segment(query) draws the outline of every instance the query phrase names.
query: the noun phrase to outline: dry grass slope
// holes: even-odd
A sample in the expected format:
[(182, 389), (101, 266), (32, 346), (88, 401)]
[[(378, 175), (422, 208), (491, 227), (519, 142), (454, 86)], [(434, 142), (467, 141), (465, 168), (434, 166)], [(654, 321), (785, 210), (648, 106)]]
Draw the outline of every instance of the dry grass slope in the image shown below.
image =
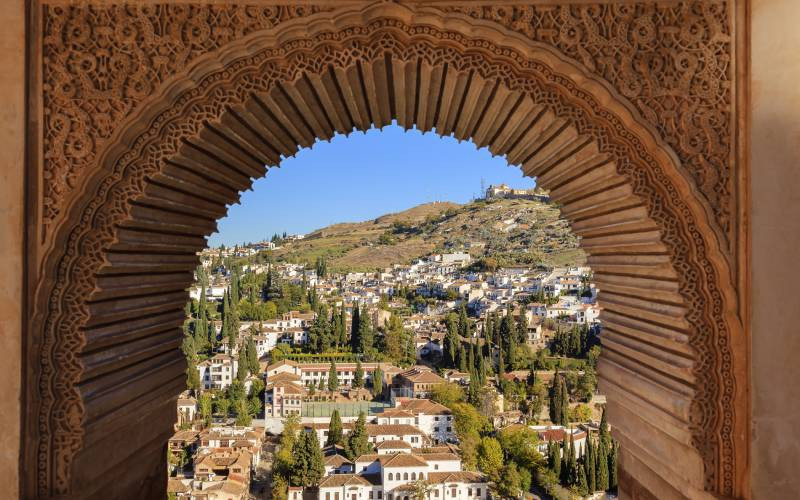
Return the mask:
[(397, 263), (404, 264), (433, 252), (455, 251), (465, 249), (475, 258), (493, 256), (503, 265), (524, 264), (555, 266), (585, 263), (585, 257), (565, 220), (561, 219), (558, 209), (552, 205), (526, 200), (479, 200), (465, 205), (448, 202), (426, 203), (401, 212), (389, 214), (364, 222), (335, 224), (312, 232), (303, 240), (289, 243), (274, 254), (276, 258), (290, 262), (313, 263), (320, 256), (324, 256), (332, 269), (346, 271), (371, 271)]

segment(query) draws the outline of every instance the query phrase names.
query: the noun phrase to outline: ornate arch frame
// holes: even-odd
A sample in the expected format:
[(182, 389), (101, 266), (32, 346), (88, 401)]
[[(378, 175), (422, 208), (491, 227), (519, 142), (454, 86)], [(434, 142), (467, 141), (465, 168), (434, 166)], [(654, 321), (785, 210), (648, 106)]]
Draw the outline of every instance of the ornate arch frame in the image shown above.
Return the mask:
[[(42, 131), (43, 174), (38, 190), (48, 201), (35, 210), (36, 237), (27, 364), (28, 386), (24, 490), (41, 497), (96, 495), (97, 460), (115, 456), (106, 437), (120, 422), (147, 435), (148, 426), (120, 415), (139, 402), (161, 417), (183, 380), (175, 333), (181, 315), (167, 310), (182, 301), (195, 262), (184, 255), (205, 245), (203, 237), (214, 230), (213, 222), (263, 168), (322, 138), (392, 121), (472, 140), (521, 164), (527, 175), (536, 175), (565, 205), (565, 214), (583, 241), (607, 298), (610, 353), (601, 366), (601, 379), (615, 402), (612, 419), (628, 447), (623, 458), (623, 485), (645, 497), (667, 484), (669, 496), (744, 496), (747, 464), (747, 359), (735, 256), (731, 254), (730, 226), (701, 185), (702, 179), (662, 136), (664, 128), (646, 118), (628, 96), (631, 89), (614, 87), (589, 65), (565, 54), (561, 47), (535, 41), (518, 25), (526, 19), (474, 7), (355, 3), (335, 10), (309, 7), (281, 10), (270, 28), (240, 34), (144, 92), (105, 141), (98, 141), (85, 170), (64, 185), (54, 187), (76, 159), (57, 154), (69, 140), (68, 126), (57, 140)], [(164, 176), (170, 165), (193, 172), (196, 190), (209, 180), (209, 159), (225, 165), (226, 186), (204, 194), (208, 207), (195, 224), (182, 214), (156, 228), (149, 211), (181, 212), (163, 205)], [(258, 149), (251, 123), (237, 129), (231, 107), (254, 117), (253, 93), (273, 123), (272, 144)], [(492, 124), (464, 116), (470, 86), (478, 78), (495, 84), (490, 95), (476, 94), (475, 101), (504, 118)], [(665, 426), (656, 450), (636, 441), (634, 433), (653, 430), (631, 416), (641, 410), (655, 427)], [(164, 279), (141, 281), (149, 255), (170, 255), (154, 274)], [(41, 113), (56, 123), (57, 101), (41, 101)], [(197, 138), (219, 145), (212, 136), (239, 146), (198, 149)], [(214, 21), (186, 19), (192, 30), (214, 29)], [(110, 38), (129, 36), (123, 15)], [(118, 386), (143, 384), (135, 396), (123, 396)], [(151, 383), (143, 369), (159, 370), (160, 388)], [(54, 7), (51, 15), (70, 18), (68, 8)], [(521, 118), (526, 110), (543, 118), (529, 123)], [(71, 33), (69, 23), (45, 33)], [(570, 16), (562, 16), (567, 38), (571, 34)], [(168, 235), (174, 242), (169, 249), (158, 240)], [(333, 106), (320, 113), (307, 103)], [(689, 464), (683, 467), (668, 463), (678, 457)], [(60, 197), (61, 208), (53, 212), (53, 199)], [(71, 150), (87, 147), (76, 140)], [(46, 23), (47, 8), (38, 13)]]

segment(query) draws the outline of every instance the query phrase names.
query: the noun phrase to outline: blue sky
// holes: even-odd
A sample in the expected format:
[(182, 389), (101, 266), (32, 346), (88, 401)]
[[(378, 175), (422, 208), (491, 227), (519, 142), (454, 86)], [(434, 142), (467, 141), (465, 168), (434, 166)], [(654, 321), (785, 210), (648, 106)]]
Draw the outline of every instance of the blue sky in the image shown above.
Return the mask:
[(390, 212), (398, 212), (425, 202), (444, 201), (464, 203), (479, 195), (482, 178), (485, 185), (505, 183), (517, 188), (529, 188), (535, 186), (534, 180), (523, 177), (519, 168), (509, 166), (503, 158), (493, 157), (486, 148), (478, 150), (472, 142), (461, 142), (449, 137), (442, 138), (433, 133), (422, 134), (416, 130), (406, 131), (395, 125), (380, 130), (374, 129), (364, 133), (354, 133), (347, 137), (338, 135), (329, 142), (318, 142), (311, 148), (301, 150), (296, 156), (283, 161), (280, 168), (270, 169), (265, 177), (256, 181), (251, 191), (242, 193), (240, 203), (229, 207), (228, 216), (218, 221), (218, 232), (209, 237), (209, 246), (259, 241), (276, 233), (305, 233), (334, 223), (368, 220)]

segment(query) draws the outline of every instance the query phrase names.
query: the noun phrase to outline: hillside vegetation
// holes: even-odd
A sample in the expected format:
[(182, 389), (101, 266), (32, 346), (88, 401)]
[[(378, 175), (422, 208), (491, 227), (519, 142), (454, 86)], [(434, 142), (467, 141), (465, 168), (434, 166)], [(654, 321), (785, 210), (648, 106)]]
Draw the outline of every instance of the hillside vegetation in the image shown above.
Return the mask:
[(369, 221), (354, 223), (339, 223), (314, 231), (301, 240), (284, 243), (283, 247), (273, 252), (275, 259), (291, 262), (313, 264), (320, 255), (327, 260), (329, 269), (340, 271), (372, 271), (395, 263), (404, 264), (434, 252), (468, 251), (474, 259), (491, 256), (501, 265), (520, 264), (554, 266), (581, 264), (585, 261), (585, 255), (578, 247), (578, 241), (555, 206), (536, 201), (500, 199), (491, 201), (481, 200), (461, 205), (449, 202), (437, 202), (420, 205), (398, 213), (388, 214)]

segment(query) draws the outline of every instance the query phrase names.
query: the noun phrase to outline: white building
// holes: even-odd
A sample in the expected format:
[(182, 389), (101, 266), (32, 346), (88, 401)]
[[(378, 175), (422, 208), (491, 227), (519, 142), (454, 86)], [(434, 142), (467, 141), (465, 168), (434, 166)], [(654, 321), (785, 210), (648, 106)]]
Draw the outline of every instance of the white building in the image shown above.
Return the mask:
[(238, 359), (227, 354), (218, 354), (210, 358), (197, 364), (197, 368), (199, 373), (200, 382), (204, 390), (217, 389), (225, 389), (232, 383), (235, 378), (238, 368)]

